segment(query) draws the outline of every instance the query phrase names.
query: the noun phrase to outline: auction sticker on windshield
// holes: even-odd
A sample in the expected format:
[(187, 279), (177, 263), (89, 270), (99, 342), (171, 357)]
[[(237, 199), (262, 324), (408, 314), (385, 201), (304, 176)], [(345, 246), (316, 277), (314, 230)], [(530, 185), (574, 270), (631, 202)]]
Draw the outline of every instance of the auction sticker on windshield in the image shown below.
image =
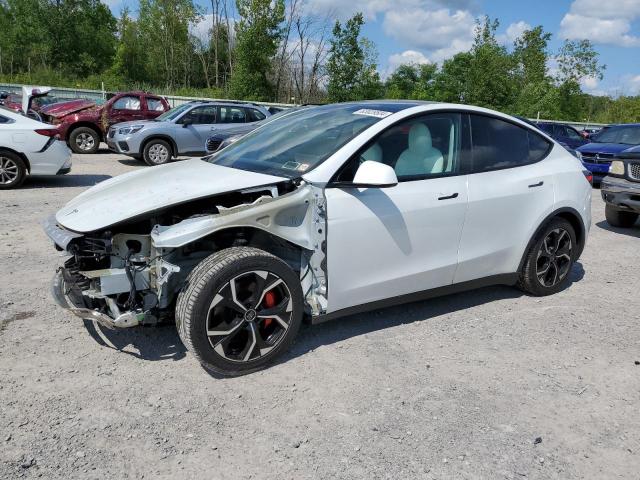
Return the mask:
[(380, 118), (384, 118), (392, 114), (392, 112), (382, 111), (383, 110), (365, 109), (361, 109), (354, 112), (352, 113), (355, 115), (362, 115), (375, 117)]

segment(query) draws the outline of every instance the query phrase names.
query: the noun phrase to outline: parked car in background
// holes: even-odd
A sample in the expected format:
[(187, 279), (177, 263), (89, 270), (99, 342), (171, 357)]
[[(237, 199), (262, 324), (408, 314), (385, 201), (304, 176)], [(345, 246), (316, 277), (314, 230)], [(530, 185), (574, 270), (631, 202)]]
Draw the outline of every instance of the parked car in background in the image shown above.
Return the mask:
[(82, 318), (92, 319), (114, 328), (156, 323), (163, 315), (175, 312), (177, 329), (184, 344), (206, 368), (224, 375), (239, 375), (265, 367), (284, 353), (294, 340), (305, 315), (314, 323), (368, 310), (494, 284), (515, 285), (534, 296), (554, 294), (569, 285), (571, 268), (581, 255), (591, 223), (591, 187), (578, 160), (538, 130), (507, 115), (479, 107), (411, 101), (372, 101), (328, 105), (302, 110), (269, 123), (214, 156), (133, 172), (102, 182), (76, 197), (43, 224), (58, 250), (70, 254), (54, 276), (52, 292), (58, 304)]
[(628, 228), (634, 225), (640, 215), (640, 147), (633, 147), (616, 156), (611, 163), (609, 173), (601, 182), (601, 196), (606, 203), (605, 210), (606, 219), (609, 224), (615, 227)]
[(151, 121), (132, 121), (119, 124), (110, 128), (107, 137), (107, 144), (111, 150), (139, 159), (143, 159), (149, 165), (161, 165), (178, 156), (201, 156), (207, 153), (205, 149), (206, 140), (215, 132), (223, 132), (240, 126), (250, 126), (270, 116), (269, 112), (261, 106), (240, 102), (195, 101), (180, 105)]
[(71, 152), (64, 141), (60, 140), (57, 129), (17, 113), (6, 110), (0, 110), (0, 189), (8, 189), (20, 186), (27, 176), (60, 175), (68, 173), (71, 168)]
[(258, 122), (241, 124), (228, 129), (216, 131), (205, 141), (205, 149), (207, 153), (212, 153), (220, 150), (233, 143), (257, 128), (269, 122), (271, 122), (290, 114), (303, 108), (310, 108), (308, 107), (293, 107), (288, 109), (284, 109)]
[(547, 122), (534, 122), (535, 126), (547, 134), (552, 138), (560, 143), (568, 146), (569, 148), (574, 150), (581, 146), (589, 142), (577, 129), (569, 125), (559, 123)]
[(138, 91), (117, 94), (101, 106), (96, 101), (82, 99), (56, 103), (42, 108), (40, 112), (43, 120), (57, 126), (60, 132), (61, 137), (66, 140), (73, 151), (77, 153), (94, 153), (98, 150), (100, 142), (106, 140), (106, 135), (110, 126), (126, 121), (152, 119), (159, 116), (170, 108), (165, 98), (145, 92)]
[(57, 98), (50, 95), (51, 87), (44, 87), (22, 86), (22, 95), (5, 92), (0, 95), (0, 107), (25, 115), (35, 120), (42, 121), (40, 112), (43, 107), (61, 101)]
[(585, 167), (593, 173), (594, 179), (594, 183), (598, 183), (608, 174), (612, 159), (624, 151), (634, 146), (640, 145), (640, 124), (621, 124), (619, 125), (613, 125), (603, 128), (601, 132), (591, 137), (589, 143), (576, 149), (579, 157)]

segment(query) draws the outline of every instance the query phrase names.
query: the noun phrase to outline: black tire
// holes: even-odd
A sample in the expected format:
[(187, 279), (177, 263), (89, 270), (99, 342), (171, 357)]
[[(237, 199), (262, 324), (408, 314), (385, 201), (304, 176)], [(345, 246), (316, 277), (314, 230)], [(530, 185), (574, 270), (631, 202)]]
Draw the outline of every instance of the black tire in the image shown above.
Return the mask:
[(166, 164), (172, 159), (172, 150), (171, 146), (167, 141), (160, 139), (152, 139), (145, 144), (142, 157), (147, 164), (151, 166)]
[[(177, 329), (184, 344), (205, 368), (220, 375), (235, 376), (249, 373), (263, 368), (271, 363), (293, 343), (302, 322), (304, 306), (303, 297), (299, 276), (282, 260), (262, 250), (248, 247), (233, 247), (218, 252), (204, 259), (189, 275), (177, 301), (176, 310)], [(264, 306), (271, 293), (273, 305)], [(272, 318), (263, 318), (271, 313)]]
[(24, 181), (27, 175), (27, 169), (25, 164), (21, 157), (13, 152), (5, 151), (0, 151), (0, 190), (10, 189), (19, 187)]
[(77, 127), (70, 132), (69, 139), (69, 145), (73, 152), (80, 154), (93, 154), (97, 152), (100, 144), (100, 136), (97, 131), (89, 127)]
[(574, 228), (568, 221), (561, 218), (554, 218), (540, 231), (526, 255), (518, 284), (520, 289), (534, 296), (544, 296), (556, 293), (563, 289), (569, 281), (571, 270), (575, 262), (579, 246), (578, 246)]
[(638, 214), (634, 212), (622, 211), (609, 204), (605, 204), (605, 213), (606, 219), (609, 224), (614, 227), (625, 228), (629, 228), (633, 226), (637, 220), (639, 216)]

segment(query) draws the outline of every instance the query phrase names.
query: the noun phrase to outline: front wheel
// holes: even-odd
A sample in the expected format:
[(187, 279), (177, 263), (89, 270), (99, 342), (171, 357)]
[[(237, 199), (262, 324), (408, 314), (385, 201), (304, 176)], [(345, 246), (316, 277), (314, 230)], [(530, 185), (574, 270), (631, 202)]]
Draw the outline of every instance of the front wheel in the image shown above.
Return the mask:
[(158, 139), (156, 140), (151, 140), (144, 146), (143, 153), (143, 158), (146, 163), (151, 166), (161, 165), (170, 161), (172, 156), (172, 152), (170, 144), (163, 140)]
[(69, 136), (69, 144), (73, 152), (80, 154), (92, 154), (97, 152), (100, 144), (100, 135), (94, 129), (87, 127), (78, 127), (73, 130)]
[(622, 211), (609, 204), (605, 204), (605, 216), (607, 221), (610, 225), (614, 227), (625, 228), (629, 228), (633, 226), (637, 220), (639, 216), (638, 214), (634, 212)]
[(545, 227), (527, 253), (518, 284), (519, 288), (532, 295), (543, 296), (556, 293), (564, 288), (569, 279), (569, 274), (576, 259), (578, 245), (574, 228), (568, 221), (560, 218), (555, 218)]
[(303, 316), (303, 293), (298, 275), (282, 260), (262, 250), (246, 247), (235, 247), (220, 251), (203, 260), (190, 274), (183, 289), (179, 295), (176, 308), (176, 321), (179, 334), (183, 342), (205, 368), (225, 376), (236, 376), (260, 369), (272, 362), (292, 344), (298, 332)]

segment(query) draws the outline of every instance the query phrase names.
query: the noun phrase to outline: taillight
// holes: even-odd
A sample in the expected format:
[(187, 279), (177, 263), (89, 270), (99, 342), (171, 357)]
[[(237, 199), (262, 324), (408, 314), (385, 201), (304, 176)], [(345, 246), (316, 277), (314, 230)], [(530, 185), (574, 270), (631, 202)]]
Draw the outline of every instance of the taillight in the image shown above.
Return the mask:
[(583, 173), (588, 182), (592, 185), (593, 185), (593, 173), (587, 170), (583, 170)]
[(54, 138), (59, 139), (59, 131), (56, 129), (36, 129), (35, 132), (41, 135)]

